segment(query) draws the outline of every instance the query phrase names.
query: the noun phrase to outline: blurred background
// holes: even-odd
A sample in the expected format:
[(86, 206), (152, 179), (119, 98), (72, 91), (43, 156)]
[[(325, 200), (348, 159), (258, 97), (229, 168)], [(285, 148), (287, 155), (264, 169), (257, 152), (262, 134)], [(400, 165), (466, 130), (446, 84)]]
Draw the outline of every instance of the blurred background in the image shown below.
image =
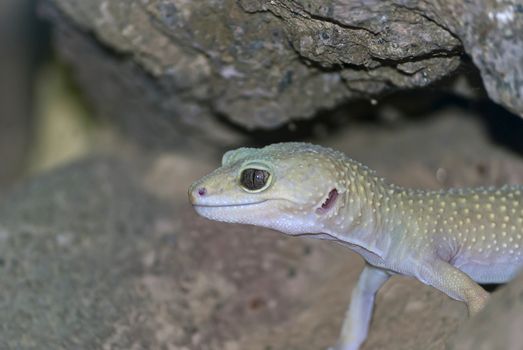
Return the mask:
[(72, 81), (68, 67), (62, 64), (53, 51), (50, 39), (50, 24), (37, 15), (36, 1), (28, 0), (2, 1), (0, 8), (1, 27), (0, 36), (2, 48), (0, 55), (0, 131), (0, 185), (3, 189), (27, 177), (84, 154), (90, 148), (92, 132), (95, 127), (92, 114), (88, 112), (80, 93)]

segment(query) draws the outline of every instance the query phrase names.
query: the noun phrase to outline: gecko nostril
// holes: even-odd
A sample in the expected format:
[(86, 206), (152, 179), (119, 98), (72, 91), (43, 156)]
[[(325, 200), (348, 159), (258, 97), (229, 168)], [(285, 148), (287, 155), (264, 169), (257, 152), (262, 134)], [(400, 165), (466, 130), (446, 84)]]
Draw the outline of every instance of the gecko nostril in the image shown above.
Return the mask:
[(204, 187), (200, 188), (199, 188), (197, 192), (199, 194), (197, 195), (204, 196), (205, 196), (207, 192), (206, 188)]

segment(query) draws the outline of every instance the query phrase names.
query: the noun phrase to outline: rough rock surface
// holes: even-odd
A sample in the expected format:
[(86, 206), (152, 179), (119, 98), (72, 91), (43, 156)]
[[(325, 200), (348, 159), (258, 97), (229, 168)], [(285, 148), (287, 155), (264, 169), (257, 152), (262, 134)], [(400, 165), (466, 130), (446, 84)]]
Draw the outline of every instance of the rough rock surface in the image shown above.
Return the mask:
[[(194, 156), (198, 149), (189, 154), (126, 155), (127, 161), (97, 156), (48, 173), (29, 181), (0, 200), (0, 349), (81, 349), (318, 350), (334, 343), (353, 286), (362, 267), (362, 260), (344, 247), (325, 242), (287, 237), (265, 229), (212, 222), (197, 216), (187, 203), (186, 189), (190, 182), (215, 167), (220, 161), (208, 162)], [(515, 183), (522, 182), (523, 162), (512, 153), (487, 143), (484, 130), (477, 119), (447, 110), (423, 123), (402, 124), (402, 128), (368, 125), (331, 132), (328, 138), (311, 140), (335, 147), (364, 162), (400, 185), (439, 188), (443, 186)], [(411, 279), (397, 277), (388, 282), (379, 295), (371, 333), (364, 349), (443, 350), (446, 340), (466, 318), (466, 307), (437, 291)]]
[(92, 159), (45, 175), (14, 191), (4, 198), (0, 206), (0, 270), (1, 310), (0, 349), (100, 349), (111, 344), (111, 337), (122, 333), (129, 336), (125, 341), (120, 338), (119, 347), (130, 349), (135, 337), (147, 339), (144, 333), (127, 334), (128, 323), (132, 323), (132, 317), (147, 317), (143, 314), (131, 315), (132, 311), (143, 307), (144, 302), (133, 287), (144, 266), (138, 258), (152, 232), (152, 220), (161, 212), (161, 208), (134, 185), (130, 175), (122, 164), (110, 159)]
[(46, 0), (42, 8), (55, 25), (55, 41), (63, 57), (74, 66), (79, 81), (102, 112), (119, 118), (126, 128), (140, 133), (143, 128), (154, 130), (158, 138), (179, 128), (176, 124), (179, 120), (197, 130), (218, 130), (214, 116), (218, 115), (246, 128), (273, 128), (288, 121), (312, 116), (320, 110), (334, 107), (350, 98), (365, 97), (399, 89), (423, 87), (448, 75), (460, 65), (464, 47), (480, 70), (490, 97), (517, 113), (523, 114), (523, 9), (517, 0), (469, 2), (459, 0), (423, 1), (396, 0), (382, 1), (367, 0), (291, 1), (217, 0), (213, 1), (159, 0), (138, 1), (74, 0)]

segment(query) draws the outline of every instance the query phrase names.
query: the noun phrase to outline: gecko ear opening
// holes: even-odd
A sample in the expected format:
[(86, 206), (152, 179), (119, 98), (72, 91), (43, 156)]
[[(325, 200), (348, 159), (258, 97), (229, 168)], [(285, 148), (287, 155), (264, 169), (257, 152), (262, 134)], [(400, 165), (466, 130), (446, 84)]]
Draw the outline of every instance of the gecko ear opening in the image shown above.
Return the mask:
[(327, 197), (320, 207), (316, 209), (316, 213), (321, 214), (319, 215), (324, 214), (330, 210), (334, 205), (335, 204), (338, 197), (338, 192), (336, 188), (333, 188), (329, 193)]

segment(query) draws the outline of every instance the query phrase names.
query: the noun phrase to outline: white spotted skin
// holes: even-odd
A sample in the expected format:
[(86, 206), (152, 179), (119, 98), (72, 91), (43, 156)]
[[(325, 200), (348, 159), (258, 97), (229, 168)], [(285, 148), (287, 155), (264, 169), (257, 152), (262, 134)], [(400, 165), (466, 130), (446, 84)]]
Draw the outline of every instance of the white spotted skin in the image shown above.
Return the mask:
[(509, 281), (523, 265), (523, 196), (521, 186), (506, 186), (501, 188), (455, 189), (447, 191), (429, 191), (397, 190), (394, 195), (397, 199), (397, 220), (388, 219), (395, 222), (396, 227), (403, 227), (406, 233), (405, 239), (412, 244), (412, 249), (425, 254), (433, 254), (464, 272), (478, 283), (501, 283)]
[[(353, 293), (353, 297), (336, 350), (358, 349), (366, 337), (372, 307), (368, 303), (390, 274), (396, 273), (413, 277), (444, 292), (451, 297), (466, 302), (471, 315), (481, 311), (489, 296), (477, 283), (499, 283), (509, 281), (523, 265), (523, 186), (507, 186), (500, 188), (454, 189), (444, 191), (429, 191), (406, 189), (387, 183), (366, 167), (335, 150), (305, 143), (280, 143), (261, 148), (243, 148), (227, 152), (222, 159), (222, 167), (194, 183), (189, 190), (190, 201), (199, 214), (213, 220), (267, 227), (292, 235), (306, 235), (323, 239), (330, 239), (346, 245), (361, 255), (369, 265)], [(263, 168), (271, 174), (268, 186), (254, 194), (245, 189), (240, 185), (240, 173), (247, 168)], [(318, 210), (334, 188), (339, 194), (334, 206), (324, 211)], [(205, 195), (199, 195), (197, 191), (205, 187)]]

